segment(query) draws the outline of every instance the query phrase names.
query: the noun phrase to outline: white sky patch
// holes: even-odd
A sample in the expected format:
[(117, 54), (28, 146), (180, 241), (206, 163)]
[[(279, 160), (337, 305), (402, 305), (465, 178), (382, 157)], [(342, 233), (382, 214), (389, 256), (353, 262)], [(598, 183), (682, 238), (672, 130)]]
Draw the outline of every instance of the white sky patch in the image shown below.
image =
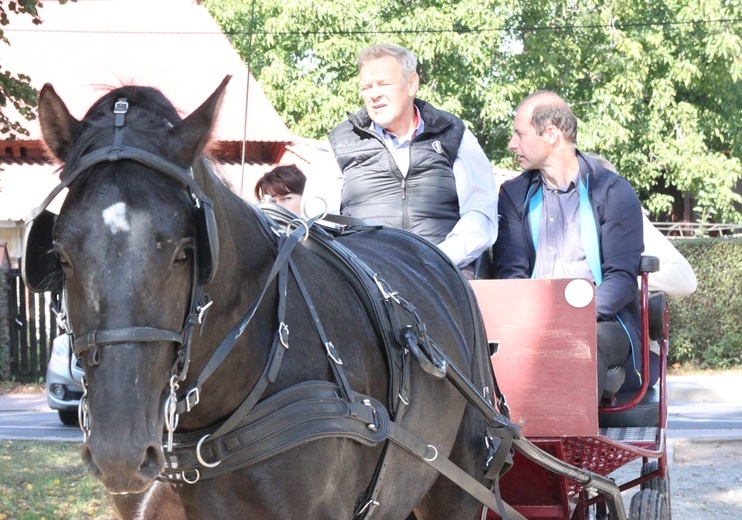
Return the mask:
[(126, 204), (123, 202), (118, 202), (105, 209), (102, 213), (103, 220), (113, 234), (120, 232), (128, 232), (130, 228), (126, 213)]

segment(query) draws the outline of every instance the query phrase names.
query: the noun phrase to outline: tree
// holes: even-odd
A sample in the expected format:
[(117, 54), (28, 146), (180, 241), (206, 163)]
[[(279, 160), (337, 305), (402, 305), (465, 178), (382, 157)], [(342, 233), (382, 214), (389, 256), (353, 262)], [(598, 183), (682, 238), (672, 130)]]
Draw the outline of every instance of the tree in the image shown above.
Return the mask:
[(417, 0), (391, 1), (331, 0), (206, 0), (205, 4), (246, 61), (283, 118), (298, 136), (321, 138), (350, 111), (360, 107), (355, 60), (358, 51), (367, 45), (386, 41), (406, 46), (418, 56), (422, 85), (419, 96), (462, 117), (478, 137), (487, 154), (496, 166), (516, 167), (507, 148), (515, 105), (530, 92), (541, 89), (555, 90), (571, 104), (580, 121), (579, 147), (608, 157), (632, 183), (644, 202), (657, 215), (679, 214), (685, 197), (691, 197), (698, 221), (742, 222), (742, 197), (733, 190), (742, 177), (742, 124), (737, 107), (742, 106), (742, 4), (728, 0), (673, 0), (648, 4), (642, 0), (517, 2)]
[[(38, 91), (30, 85), (30, 79), (27, 75), (20, 73), (13, 73), (3, 69), (0, 64), (0, 140), (13, 140), (17, 134), (28, 135), (28, 131), (23, 128), (20, 122), (11, 120), (4, 111), (9, 102), (19, 114), (29, 121), (35, 119), (34, 108), (36, 106)], [(10, 45), (4, 34), (4, 27), (10, 24), (9, 13), (32, 15), (34, 24), (41, 24), (37, 8), (42, 6), (38, 0), (22, 0), (8, 2), (7, 11), (0, 0), (0, 41), (6, 45)]]

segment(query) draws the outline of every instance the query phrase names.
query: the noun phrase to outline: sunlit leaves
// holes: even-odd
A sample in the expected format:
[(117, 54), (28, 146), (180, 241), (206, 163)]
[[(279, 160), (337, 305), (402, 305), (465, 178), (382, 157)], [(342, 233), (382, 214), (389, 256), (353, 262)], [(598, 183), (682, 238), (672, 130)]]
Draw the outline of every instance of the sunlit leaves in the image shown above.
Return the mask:
[[(658, 216), (669, 213), (672, 205), (677, 216), (684, 197), (690, 197), (695, 218), (742, 222), (733, 188), (742, 176), (742, 118), (739, 114), (742, 98), (742, 4), (728, 0), (586, 0), (553, 0), (534, 2), (463, 0), (458, 1), (326, 0), (206, 0), (206, 4), (246, 60), (286, 122), (297, 135), (321, 138), (349, 112), (360, 108), (355, 60), (358, 51), (371, 43), (390, 42), (406, 46), (419, 57), (422, 85), (418, 96), (460, 116), (471, 127), (494, 165), (516, 168), (508, 149), (513, 109), (530, 91), (552, 89), (569, 101), (579, 119), (579, 147), (608, 157), (633, 184), (645, 204)], [(250, 23), (254, 32), (248, 57)]]

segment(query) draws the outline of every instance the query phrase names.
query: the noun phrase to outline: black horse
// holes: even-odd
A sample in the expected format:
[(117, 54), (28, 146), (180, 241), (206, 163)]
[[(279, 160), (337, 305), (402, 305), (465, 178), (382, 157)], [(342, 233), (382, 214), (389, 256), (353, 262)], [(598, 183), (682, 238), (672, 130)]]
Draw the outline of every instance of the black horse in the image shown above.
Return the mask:
[[(486, 422), (442, 374), (454, 364), (479, 392), (492, 396), (491, 370), (480, 317), (467, 283), (438, 249), (403, 231), (372, 229), (335, 236), (298, 221), (279, 224), (235, 194), (202, 157), (228, 79), (185, 120), (157, 89), (127, 86), (103, 95), (80, 121), (74, 118), (49, 84), (40, 92), (39, 113), (44, 138), (52, 153), (64, 163), (59, 179), (70, 188), (56, 222), (43, 230), (43, 211), (28, 230), (26, 272), (28, 285), (43, 290), (63, 283), (69, 323), (75, 334), (75, 350), (84, 364), (86, 393), (82, 406), (86, 439), (82, 455), (87, 469), (104, 484), (119, 517), (256, 518), (362, 518), (372, 511), (375, 518), (475, 519), (482, 505), (424, 461), (445, 457), (486, 486)], [(347, 270), (358, 259), (365, 279)], [(403, 432), (408, 443), (388, 441), (394, 432)], [(424, 440), (424, 453), (416, 453), (411, 439)]]

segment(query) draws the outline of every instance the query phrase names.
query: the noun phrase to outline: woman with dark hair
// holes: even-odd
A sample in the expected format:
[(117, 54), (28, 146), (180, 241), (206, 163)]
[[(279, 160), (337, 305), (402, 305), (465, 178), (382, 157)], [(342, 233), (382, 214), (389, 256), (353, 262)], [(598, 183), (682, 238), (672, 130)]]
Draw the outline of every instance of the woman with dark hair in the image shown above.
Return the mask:
[(260, 201), (268, 201), (273, 202), (298, 215), (301, 215), (301, 203), (302, 195), (306, 182), (306, 177), (302, 171), (295, 165), (285, 165), (277, 167), (263, 175), (256, 184), (254, 192), (256, 198)]

